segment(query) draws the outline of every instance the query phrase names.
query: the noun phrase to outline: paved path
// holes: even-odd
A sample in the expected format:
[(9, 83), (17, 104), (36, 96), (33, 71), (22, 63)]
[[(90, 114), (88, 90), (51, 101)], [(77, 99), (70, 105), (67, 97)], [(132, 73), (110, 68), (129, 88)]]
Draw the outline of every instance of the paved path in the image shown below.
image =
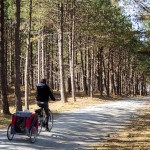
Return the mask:
[(146, 97), (144, 98), (135, 98), (131, 99), (112, 102), (95, 106), (87, 107), (83, 109), (78, 109), (61, 114), (55, 118), (54, 126), (51, 133), (43, 132), (37, 139), (36, 143), (32, 144), (29, 142), (29, 138), (26, 136), (15, 135), (13, 141), (8, 141), (6, 134), (6, 130), (0, 130), (0, 150), (69, 150), (92, 149), (91, 144), (98, 142), (102, 139), (106, 138), (109, 133), (118, 130), (122, 129), (125, 125), (131, 123), (127, 120), (131, 117), (135, 116), (138, 112), (139, 109), (145, 108), (149, 102), (150, 97)]

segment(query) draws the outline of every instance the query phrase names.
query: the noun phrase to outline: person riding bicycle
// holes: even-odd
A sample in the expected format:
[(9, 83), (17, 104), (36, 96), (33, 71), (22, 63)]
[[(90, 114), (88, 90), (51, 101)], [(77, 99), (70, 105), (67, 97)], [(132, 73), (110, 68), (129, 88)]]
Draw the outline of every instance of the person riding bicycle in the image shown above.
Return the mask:
[[(49, 108), (48, 104), (49, 98), (50, 96), (51, 100), (55, 101), (55, 98), (51, 90), (50, 91), (50, 87), (46, 84), (46, 79), (42, 79), (40, 83), (37, 84), (37, 88), (36, 95), (37, 105), (40, 107), (44, 108), (45, 113), (46, 115), (45, 126), (46, 130), (49, 130), (48, 125), (48, 119), (50, 115), (49, 112)], [(42, 101), (42, 105), (41, 103)]]

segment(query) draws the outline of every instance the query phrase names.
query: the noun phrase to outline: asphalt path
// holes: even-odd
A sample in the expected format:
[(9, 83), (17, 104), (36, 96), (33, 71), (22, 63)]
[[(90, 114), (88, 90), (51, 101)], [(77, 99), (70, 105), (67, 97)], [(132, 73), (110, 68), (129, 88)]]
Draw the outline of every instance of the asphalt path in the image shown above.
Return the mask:
[(59, 115), (55, 116), (54, 125), (51, 133), (43, 131), (37, 138), (36, 142), (33, 144), (29, 142), (29, 137), (24, 135), (15, 135), (12, 141), (8, 141), (6, 134), (6, 129), (0, 129), (0, 150), (79, 150), (92, 149), (92, 144), (98, 142), (99, 142), (103, 139), (107, 138), (109, 133), (112, 133), (123, 129), (126, 125), (130, 124), (129, 118), (136, 117), (140, 109), (144, 109), (148, 105), (150, 101), (150, 97), (146, 97), (142, 98), (135, 98), (106, 103), (75, 110), (66, 112)]

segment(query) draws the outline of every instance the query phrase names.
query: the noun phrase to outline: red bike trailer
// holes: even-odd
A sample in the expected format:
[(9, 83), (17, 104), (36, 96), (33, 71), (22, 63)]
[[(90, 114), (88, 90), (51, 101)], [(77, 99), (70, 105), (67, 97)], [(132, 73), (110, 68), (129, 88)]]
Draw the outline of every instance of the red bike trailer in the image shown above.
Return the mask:
[(36, 113), (31, 114), (33, 113), (30, 112), (18, 111), (12, 115), (12, 120), (8, 127), (7, 132), (7, 136), (8, 140), (12, 140), (15, 134), (18, 135), (26, 135), (30, 138), (30, 142), (33, 143), (37, 140), (36, 139), (38, 131), (38, 117)]

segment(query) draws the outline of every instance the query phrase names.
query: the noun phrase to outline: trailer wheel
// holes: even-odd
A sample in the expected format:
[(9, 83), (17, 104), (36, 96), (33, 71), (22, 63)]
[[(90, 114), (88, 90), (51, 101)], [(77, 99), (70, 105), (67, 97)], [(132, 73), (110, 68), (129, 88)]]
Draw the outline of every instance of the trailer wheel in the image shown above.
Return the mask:
[(7, 136), (8, 140), (12, 140), (14, 136), (14, 129), (12, 125), (10, 123), (7, 129)]
[(30, 131), (29, 138), (30, 136), (30, 142), (33, 143), (36, 141), (37, 134), (37, 130), (36, 127), (32, 127)]

